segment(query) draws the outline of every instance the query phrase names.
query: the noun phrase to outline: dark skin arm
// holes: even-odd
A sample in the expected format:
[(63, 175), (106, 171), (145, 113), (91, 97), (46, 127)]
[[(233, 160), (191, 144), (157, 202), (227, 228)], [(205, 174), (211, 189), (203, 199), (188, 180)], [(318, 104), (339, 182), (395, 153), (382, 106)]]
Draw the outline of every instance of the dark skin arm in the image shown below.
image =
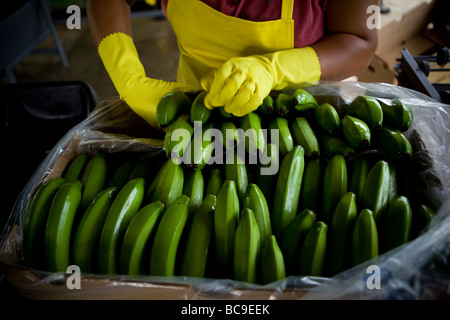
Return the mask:
[(367, 28), (367, 19), (371, 16), (365, 12), (370, 5), (379, 5), (379, 0), (328, 0), (326, 16), (326, 26), (327, 34), (321, 39), (311, 46), (316, 52), (319, 58), (322, 72), (321, 80), (341, 80), (359, 73), (368, 67), (377, 48), (377, 30)]

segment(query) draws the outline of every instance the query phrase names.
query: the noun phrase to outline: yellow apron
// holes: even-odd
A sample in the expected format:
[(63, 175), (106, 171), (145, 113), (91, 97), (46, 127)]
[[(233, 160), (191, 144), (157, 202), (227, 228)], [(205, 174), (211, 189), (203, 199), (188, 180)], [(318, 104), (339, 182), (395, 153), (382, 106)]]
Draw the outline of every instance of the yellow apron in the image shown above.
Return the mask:
[(200, 87), (200, 78), (221, 65), (231, 57), (246, 56), (257, 54), (264, 54), (294, 48), (294, 21), (292, 17), (293, 13), (294, 0), (282, 0), (281, 19), (269, 21), (258, 22), (250, 21), (223, 14), (199, 0), (168, 0), (167, 17), (171, 24), (177, 39), (180, 52), (177, 81), (198, 86)]

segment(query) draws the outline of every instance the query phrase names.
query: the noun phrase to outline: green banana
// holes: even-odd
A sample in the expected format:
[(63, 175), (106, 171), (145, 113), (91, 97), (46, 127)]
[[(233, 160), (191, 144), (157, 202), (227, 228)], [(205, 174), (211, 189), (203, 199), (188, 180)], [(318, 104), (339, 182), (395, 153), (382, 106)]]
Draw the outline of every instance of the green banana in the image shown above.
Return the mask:
[(391, 162), (389, 163), (390, 177), (390, 185), (389, 192), (388, 203), (390, 203), (390, 201), (399, 195), (397, 180), (397, 170), (396, 165)]
[(219, 108), (219, 114), (223, 117), (221, 118), (227, 119), (231, 119), (236, 117), (231, 113), (226, 111), (224, 107), (219, 107), (218, 110)]
[(341, 129), (344, 137), (351, 147), (361, 149), (365, 149), (369, 147), (371, 142), (371, 133), (370, 129), (366, 123), (358, 118), (346, 115), (341, 119)]
[(324, 154), (327, 159), (329, 159), (335, 155), (342, 155), (347, 159), (352, 158), (355, 154), (355, 150), (350, 146), (346, 140), (338, 136), (334, 136), (326, 133), (319, 134), (320, 147)]
[(375, 164), (368, 172), (361, 199), (362, 208), (366, 208), (371, 210), (376, 221), (382, 218), (386, 210), (388, 205), (390, 184), (390, 174), (389, 165), (386, 161), (380, 160), (375, 163)]
[(212, 240), (214, 228), (214, 217), (216, 206), (217, 197), (213, 194), (208, 194), (195, 213), (189, 231), (183, 256), (181, 271), (181, 275), (193, 277), (204, 277), (206, 273), (208, 258), (211, 251)]
[(290, 129), (291, 127), (292, 136), (295, 144), (300, 145), (304, 148), (305, 152), (305, 156), (313, 158), (320, 156), (320, 151), (319, 144), (318, 140), (314, 131), (310, 125), (308, 120), (304, 117), (297, 117), (291, 124)]
[(261, 239), (258, 226), (252, 210), (248, 208), (242, 209), (240, 220), (236, 229), (235, 235), (234, 248), (233, 268), (234, 272), (234, 279), (238, 281), (244, 281), (250, 283), (256, 283), (257, 279), (257, 274), (259, 262), (260, 246)]
[(201, 204), (203, 200), (204, 196), (204, 179), (203, 174), (201, 170), (196, 170), (194, 171), (189, 171), (185, 173), (186, 177), (182, 193), (186, 195), (190, 198), (189, 209), (188, 221), (190, 221), (192, 216)]
[[(272, 230), (270, 216), (269, 208), (266, 200), (264, 195), (260, 189), (257, 184), (251, 183), (248, 186), (246, 191), (242, 200), (242, 205), (243, 209), (251, 209), (257, 222), (261, 239), (265, 239), (268, 235), (272, 234)], [(261, 241), (261, 247), (263, 244)]]
[(63, 177), (64, 178), (66, 182), (72, 182), (76, 180), (81, 180), (81, 177), (88, 161), (89, 161), (89, 157), (86, 153), (82, 153), (77, 156), (72, 160), (65, 173)]
[(248, 177), (247, 168), (245, 163), (243, 159), (236, 153), (233, 160), (231, 160), (231, 156), (228, 157), (225, 166), (225, 180), (232, 180), (235, 182), (239, 199), (241, 200), (244, 196), (248, 186)]
[(272, 215), (272, 226), (273, 232), (278, 238), (282, 234), (289, 224), (294, 218), (297, 213), (299, 199), (304, 170), (304, 148), (298, 145), (285, 155), (281, 164), (277, 180), (273, 204)]
[(214, 219), (214, 230), (216, 259), (218, 268), (223, 276), (230, 276), (230, 271), (233, 267), (233, 252), (236, 228), (239, 220), (240, 210), (239, 200), (235, 182), (232, 180), (225, 180), (221, 189), (217, 197), (217, 202)]
[(316, 100), (313, 95), (304, 89), (300, 88), (299, 88), (295, 90), (290, 99), (291, 105), (293, 107), (298, 111), (307, 115), (312, 112), (315, 112), (315, 110), (318, 106), (318, 104)]
[(166, 94), (162, 97), (159, 102), (157, 106), (156, 113), (156, 118), (158, 126), (162, 128), (166, 128), (177, 118), (184, 113), (189, 113), (189, 110), (192, 103), (189, 97), (182, 91), (177, 91)]
[(378, 130), (383, 124), (383, 112), (380, 104), (376, 98), (362, 95), (355, 98), (351, 103), (346, 112), (347, 115), (353, 116), (364, 121), (368, 125), (371, 130)]
[(156, 231), (160, 218), (163, 214), (166, 206), (160, 201), (155, 201), (143, 207), (138, 211), (130, 222), (124, 236), (120, 251), (119, 269), (122, 274), (128, 274), (132, 275), (145, 274), (144, 264), (146, 252), (151, 244), (151, 237)]
[(74, 182), (66, 182), (59, 188), (54, 197), (49, 211), (44, 240), (46, 265), (48, 271), (57, 272), (66, 271), (68, 266), (70, 265), (70, 261), (72, 226), (77, 211), (81, 201), (81, 190), (78, 183)]
[(404, 134), (400, 131), (395, 129), (391, 129), (386, 127), (382, 127), (377, 138), (377, 144), (381, 150), (385, 152), (389, 158), (395, 161), (406, 161), (412, 158), (413, 151), (411, 144)]
[(44, 253), (44, 243), (46, 224), (53, 199), (56, 193), (62, 185), (67, 181), (62, 177), (57, 177), (43, 183), (37, 188), (29, 202), (24, 218), (23, 229), (23, 239), (22, 241), (24, 253), (24, 257), (26, 265), (33, 268), (44, 268), (44, 263), (43, 259)]
[[(285, 118), (280, 117), (276, 117), (269, 122), (269, 126), (271, 141), (273, 143), (278, 143), (279, 150), (282, 156), (283, 156), (292, 149), (294, 145), (294, 141), (290, 130), (288, 120)], [(274, 129), (278, 134), (278, 141), (272, 135)]]
[(267, 284), (281, 280), (286, 277), (285, 265), (283, 255), (277, 242), (277, 238), (273, 235), (268, 235), (264, 241), (264, 245), (261, 254), (260, 258), (261, 278), (263, 284)]
[(154, 170), (153, 169), (154, 164), (152, 158), (148, 158), (140, 160), (134, 167), (133, 167), (127, 180), (131, 180), (136, 178), (141, 177), (148, 181), (153, 179)]
[(322, 103), (315, 109), (314, 116), (317, 123), (324, 131), (330, 134), (335, 134), (339, 130), (341, 122), (340, 117), (336, 109), (331, 104), (327, 103)]
[(411, 238), (417, 237), (422, 233), (427, 230), (429, 226), (431, 221), (436, 217), (436, 212), (431, 208), (429, 206), (424, 204), (421, 204), (414, 208), (413, 213), (412, 223), (411, 230)]
[(175, 163), (170, 159), (167, 159), (159, 171), (148, 189), (146, 197), (146, 202), (153, 202), (159, 200), (163, 202), (167, 207), (183, 192), (184, 180), (184, 173), (183, 168), (179, 165)]
[(347, 192), (339, 201), (334, 211), (330, 227), (330, 252), (329, 256), (330, 260), (329, 270), (332, 276), (337, 274), (351, 266), (352, 253), (351, 250), (353, 230), (357, 215), (357, 209), (356, 194), (352, 192)]
[[(277, 181), (277, 175), (280, 163), (280, 157), (277, 144), (268, 143), (266, 147), (266, 152), (262, 155), (267, 158), (263, 162), (261, 161), (258, 162), (257, 168), (256, 179), (256, 183), (264, 194), (269, 207), (270, 209), (273, 204), (273, 199), (274, 195), (272, 190)], [(271, 166), (273, 168), (277, 168), (276, 173), (272, 172), (272, 174), (267, 174), (263, 171), (266, 169), (270, 170)]]
[(316, 221), (306, 236), (302, 247), (300, 256), (299, 273), (301, 275), (317, 276), (321, 276), (323, 269), (327, 244), (327, 235), (328, 225), (321, 221)]
[(259, 114), (255, 112), (251, 112), (240, 118), (240, 126), (243, 131), (244, 137), (245, 150), (251, 155), (264, 152), (264, 150), (266, 143), (266, 138), (263, 130), (262, 129), (261, 118)]
[(104, 223), (114, 200), (119, 190), (119, 187), (110, 187), (97, 194), (84, 213), (76, 229), (73, 244), (73, 260), (74, 264), (78, 265), (83, 272), (89, 273), (98, 271), (97, 258), (97, 250), (100, 237)]
[(414, 116), (413, 112), (410, 106), (406, 104), (399, 99), (393, 99), (390, 104), (383, 101), (379, 100), (383, 113), (385, 121), (386, 119), (386, 124), (388, 124), (400, 131), (403, 132), (407, 131), (411, 126), (413, 122)]
[(182, 161), (184, 153), (190, 144), (191, 140), (194, 130), (190, 123), (188, 114), (182, 114), (168, 126), (164, 139), (164, 148), (167, 156), (178, 163)]
[(327, 224), (331, 222), (332, 216), (337, 204), (340, 200), (347, 192), (348, 188), (347, 165), (345, 159), (342, 155), (334, 155), (327, 163), (325, 168), (323, 182), (323, 208), (322, 206), (323, 221)]
[(299, 262), (298, 258), (300, 255), (303, 244), (306, 236), (316, 221), (316, 214), (311, 210), (305, 209), (295, 216), (286, 229), (280, 238), (280, 247), (283, 254), (287, 274), (290, 275), (295, 274), (299, 266)]
[(175, 268), (177, 253), (181, 236), (185, 227), (188, 216), (190, 198), (185, 195), (181, 195), (167, 207), (159, 223), (155, 236), (151, 252), (150, 265), (150, 274), (158, 276), (173, 276), (175, 273)]
[(205, 190), (204, 194), (207, 196), (208, 194), (212, 194), (216, 196), (217, 196), (223, 184), (223, 177), (222, 172), (220, 169), (216, 168), (211, 170), (207, 181)]
[(320, 207), (321, 201), (321, 197), (323, 182), (324, 167), (322, 158), (317, 158), (313, 159), (310, 159), (306, 162), (304, 174), (299, 203), (299, 208), (302, 210), (307, 209), (311, 209), (312, 211), (319, 212), (322, 208)]
[(192, 103), (190, 110), (190, 118), (192, 123), (199, 121), (203, 124), (207, 123), (207, 122), (210, 118), (213, 112), (213, 108), (211, 110), (206, 107), (204, 103), (204, 99), (207, 93), (206, 91), (201, 91), (196, 97)]
[(104, 189), (105, 184), (107, 175), (107, 165), (105, 155), (102, 153), (96, 153), (88, 162), (83, 172), (81, 180), (82, 188), (82, 197), (80, 207), (84, 211), (98, 193), (99, 192)]
[(100, 236), (99, 245), (99, 269), (100, 273), (113, 274), (117, 273), (119, 265), (120, 246), (124, 235), (128, 227), (130, 222), (140, 208), (144, 197), (144, 188), (145, 180), (142, 178), (137, 178), (127, 182), (120, 190), (113, 202), (107, 216)]
[(378, 256), (378, 234), (373, 212), (369, 209), (363, 209), (359, 214), (356, 219), (352, 235), (352, 265), (355, 266), (374, 258)]
[(121, 188), (128, 181), (131, 173), (135, 167), (135, 162), (131, 160), (129, 160), (120, 164), (116, 169), (112, 175), (108, 183), (107, 182), (107, 187), (117, 187)]
[(226, 149), (232, 149), (234, 148), (240, 143), (241, 139), (239, 132), (234, 122), (230, 121), (223, 121), (220, 128), (222, 135), (222, 142)]
[(351, 170), (351, 175), (349, 187), (349, 191), (356, 193), (357, 203), (361, 203), (361, 200), (367, 175), (369, 171), (369, 160), (365, 157), (361, 156), (354, 159), (353, 166)]
[(407, 242), (410, 240), (411, 225), (412, 219), (412, 211), (410, 203), (408, 198), (404, 196), (397, 196), (389, 202), (389, 207), (387, 211), (387, 215), (385, 227), (386, 232), (385, 241), (386, 250), (390, 250)]
[(265, 98), (264, 98), (262, 103), (257, 109), (260, 114), (264, 116), (265, 115), (272, 115), (274, 112), (274, 102), (273, 98), (269, 95)]
[(275, 111), (276, 115), (283, 117), (284, 117), (290, 112), (291, 106), (291, 100), (290, 102), (291, 97), (289, 94), (285, 93), (280, 93), (276, 98), (274, 103), (275, 107)]
[(194, 132), (191, 142), (187, 150), (187, 158), (190, 154), (190, 161), (185, 160), (185, 165), (190, 168), (194, 170), (202, 170), (210, 161), (214, 151), (214, 143), (212, 137), (211, 129), (213, 126), (212, 122), (203, 126), (201, 132), (199, 130)]

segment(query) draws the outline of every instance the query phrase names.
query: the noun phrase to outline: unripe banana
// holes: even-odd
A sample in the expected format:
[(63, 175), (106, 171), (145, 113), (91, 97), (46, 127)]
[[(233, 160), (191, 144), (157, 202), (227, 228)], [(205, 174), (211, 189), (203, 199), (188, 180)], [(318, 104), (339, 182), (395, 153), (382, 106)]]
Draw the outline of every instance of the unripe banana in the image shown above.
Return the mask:
[(291, 275), (296, 273), (299, 267), (299, 261), (298, 257), (300, 256), (301, 250), (306, 236), (316, 221), (316, 214), (312, 211), (308, 209), (305, 209), (295, 216), (284, 232), (281, 237), (280, 246), (284, 259), (287, 274)]
[(377, 225), (376, 225), (373, 213), (370, 209), (363, 209), (359, 214), (356, 219), (352, 237), (352, 262), (353, 266), (355, 266), (374, 258), (378, 256), (378, 238)]
[(220, 128), (222, 135), (222, 142), (226, 149), (232, 149), (234, 148), (240, 143), (241, 139), (239, 132), (234, 122), (230, 121), (223, 121)]
[(219, 110), (219, 114), (220, 114), (222, 118), (227, 119), (231, 119), (236, 117), (231, 113), (226, 111), (224, 107), (220, 107), (218, 108)]
[(315, 133), (310, 125), (308, 121), (305, 117), (297, 117), (291, 124), (291, 131), (294, 142), (295, 145), (299, 145), (304, 148), (305, 156), (313, 158), (320, 156), (320, 150), (318, 141)]
[(260, 246), (261, 239), (260, 237), (258, 225), (251, 209), (246, 208), (242, 210), (240, 220), (236, 229), (234, 245), (234, 257), (233, 261), (234, 279), (238, 281), (244, 281), (250, 283), (256, 283), (258, 275), (257, 274), (259, 264)]
[(341, 128), (343, 135), (350, 146), (354, 148), (365, 149), (369, 147), (371, 143), (371, 133), (370, 129), (366, 123), (358, 118), (346, 115), (342, 119), (341, 124)]
[(244, 196), (248, 186), (248, 177), (247, 168), (245, 163), (243, 159), (236, 153), (234, 156), (234, 160), (231, 160), (231, 155), (227, 160), (225, 166), (225, 180), (232, 180), (235, 182), (239, 199), (241, 200)]
[(361, 200), (362, 208), (366, 208), (371, 210), (376, 221), (382, 218), (385, 212), (388, 205), (390, 184), (390, 175), (389, 164), (385, 161), (379, 160), (370, 170), (367, 176), (363, 191)]
[(138, 211), (142, 203), (145, 193), (144, 188), (145, 180), (142, 178), (136, 178), (126, 183), (120, 190), (111, 206), (102, 230), (99, 243), (99, 272), (104, 273), (113, 274), (117, 273), (119, 265), (120, 246), (123, 240), (124, 235), (130, 222)]
[(44, 241), (46, 263), (48, 271), (57, 272), (66, 271), (70, 263), (70, 253), (71, 251), (70, 244), (72, 233), (72, 225), (77, 211), (81, 201), (81, 190), (78, 183), (74, 182), (67, 182), (59, 188), (54, 197), (49, 211)]
[(349, 191), (356, 193), (357, 203), (360, 203), (362, 196), (367, 175), (369, 171), (369, 162), (367, 158), (362, 156), (356, 158), (353, 163), (353, 169), (352, 167), (350, 182), (349, 187)]
[(324, 170), (324, 166), (322, 158), (317, 158), (313, 159), (309, 159), (307, 163), (306, 163), (303, 180), (300, 197), (299, 203), (299, 207), (301, 210), (308, 209), (317, 212), (321, 211), (321, 203)]
[(244, 132), (244, 140), (245, 148), (248, 154), (252, 155), (264, 152), (266, 144), (266, 138), (262, 129), (261, 118), (259, 114), (255, 112), (251, 112), (240, 118), (240, 126)]
[(185, 165), (190, 168), (194, 170), (202, 170), (210, 161), (214, 151), (214, 145), (212, 137), (211, 130), (210, 130), (213, 126), (212, 122), (203, 126), (201, 131), (196, 128), (193, 135), (191, 142), (187, 150), (187, 156), (191, 155), (190, 156), (190, 161), (186, 161)]
[(349, 107), (346, 112), (347, 115), (353, 116), (364, 121), (368, 125), (371, 130), (378, 130), (383, 124), (383, 112), (380, 104), (376, 98), (362, 95), (355, 98), (351, 103)]
[[(256, 183), (259, 187), (263, 193), (265, 197), (268, 204), (269, 208), (272, 208), (274, 195), (273, 188), (276, 184), (279, 170), (280, 162), (280, 155), (278, 149), (277, 144), (268, 143), (266, 147), (266, 152), (267, 153), (263, 154), (266, 158), (263, 163), (262, 161), (259, 161), (257, 167), (256, 179)], [(277, 168), (276, 172), (271, 172), (271, 174), (267, 174), (264, 169), (270, 170), (270, 168)]]
[(275, 113), (279, 116), (284, 117), (290, 112), (291, 106), (291, 100), (290, 102), (291, 97), (289, 94), (285, 93), (279, 93), (275, 100)]
[(200, 278), (205, 276), (207, 268), (208, 258), (210, 254), (214, 229), (214, 217), (217, 197), (212, 194), (208, 194), (194, 215), (190, 228), (183, 256), (181, 271), (181, 275)]
[(264, 116), (271, 115), (275, 112), (274, 103), (274, 102), (273, 98), (269, 95), (265, 98), (264, 98), (262, 103), (258, 108), (258, 112), (262, 115)]
[(22, 241), (24, 253), (24, 257), (26, 265), (33, 268), (44, 268), (44, 263), (43, 259), (44, 255), (44, 242), (46, 225), (49, 213), (54, 196), (61, 186), (67, 181), (62, 177), (56, 177), (41, 184), (34, 193), (28, 205), (23, 224), (23, 239)]
[(325, 169), (323, 183), (323, 207), (322, 211), (323, 217), (323, 221), (327, 224), (331, 222), (332, 216), (337, 204), (340, 200), (347, 192), (348, 185), (347, 170), (347, 165), (345, 159), (342, 155), (335, 155), (327, 162)]
[(320, 221), (316, 221), (311, 229), (306, 236), (305, 240), (303, 244), (300, 256), (299, 274), (302, 275), (317, 276), (321, 276), (322, 274), (327, 244), (327, 234), (328, 226), (324, 222)]
[(388, 203), (392, 202), (390, 201), (392, 200), (399, 195), (397, 181), (397, 170), (396, 165), (391, 162), (390, 164), (389, 162), (390, 178), (390, 185), (389, 192)]
[(180, 114), (185, 113), (189, 113), (189, 109), (191, 105), (191, 101), (189, 97), (185, 93), (181, 91), (176, 91), (167, 94), (162, 97), (157, 106), (156, 112), (156, 116), (157, 124), (162, 128), (167, 128)]
[(105, 184), (107, 175), (107, 165), (105, 155), (102, 153), (97, 153), (87, 163), (81, 179), (82, 189), (82, 197), (80, 207), (81, 210), (85, 210), (92, 201), (97, 194), (104, 189)]
[(339, 115), (336, 109), (331, 104), (327, 103), (322, 103), (316, 108), (314, 116), (316, 121), (321, 128), (326, 132), (333, 135), (339, 130), (341, 122)]
[(147, 273), (145, 269), (144, 259), (147, 251), (149, 251), (151, 243), (151, 237), (156, 231), (160, 217), (164, 214), (165, 205), (160, 201), (155, 201), (141, 208), (132, 219), (125, 233), (120, 251), (120, 262), (119, 269), (122, 274), (138, 275)]
[(386, 229), (385, 235), (386, 239), (385, 244), (388, 251), (407, 242), (410, 240), (410, 236), (412, 217), (412, 211), (410, 203), (408, 198), (404, 196), (397, 196), (389, 203), (389, 207), (387, 211), (387, 215), (385, 227)]
[[(287, 118), (277, 117), (269, 122), (269, 129), (272, 134), (272, 130), (278, 130), (278, 144), (279, 150), (282, 156), (283, 156), (292, 149), (294, 145), (294, 141), (291, 133), (289, 127)], [(271, 142), (276, 143), (275, 139), (273, 139), (271, 135)]]
[(276, 237), (273, 235), (268, 235), (265, 240), (260, 259), (262, 283), (267, 284), (281, 280), (286, 277), (285, 265), (283, 255), (278, 245)]
[(120, 188), (124, 186), (127, 181), (129, 181), (129, 177), (135, 166), (135, 162), (131, 160), (129, 160), (120, 164), (116, 169), (112, 175), (108, 183), (107, 182), (107, 187), (116, 187)]
[(210, 171), (205, 190), (204, 194), (207, 196), (208, 194), (212, 194), (216, 196), (217, 196), (223, 184), (223, 178), (222, 171), (217, 168)]
[(188, 216), (189, 204), (190, 199), (185, 195), (181, 195), (167, 207), (159, 223), (155, 236), (151, 252), (150, 265), (150, 274), (158, 276), (174, 276), (177, 253), (181, 236), (183, 232)]
[(390, 104), (380, 100), (380, 104), (382, 108), (384, 117), (386, 124), (388, 124), (400, 131), (403, 132), (407, 131), (411, 126), (413, 122), (414, 117), (413, 112), (410, 106), (409, 106), (399, 99), (393, 99)]
[(299, 88), (294, 91), (294, 92), (291, 97), (291, 105), (298, 111), (307, 115), (310, 113), (314, 113), (316, 108), (318, 107), (318, 104), (316, 100), (313, 95), (304, 89), (300, 88)]
[(297, 214), (298, 204), (303, 176), (304, 168), (304, 150), (302, 146), (296, 145), (283, 159), (280, 168), (275, 191), (272, 213), (272, 228), (273, 232), (277, 237), (281, 236), (284, 231)]
[(189, 208), (189, 212), (188, 221), (190, 221), (193, 215), (198, 208), (201, 204), (203, 200), (204, 196), (204, 179), (203, 174), (201, 170), (197, 170), (193, 171), (187, 171), (186, 176), (185, 182), (183, 188), (183, 194), (187, 195), (190, 199)]
[(406, 161), (412, 158), (412, 154), (413, 152), (411, 144), (404, 134), (398, 130), (385, 127), (382, 127), (377, 138), (377, 144), (381, 150), (388, 154), (386, 155), (395, 161)]
[(184, 159), (183, 156), (191, 141), (194, 130), (190, 123), (188, 114), (182, 114), (175, 120), (169, 125), (165, 134), (164, 141), (164, 148), (167, 156), (177, 162), (180, 162)]
[(217, 259), (217, 263), (220, 274), (226, 277), (231, 275), (230, 272), (233, 268), (233, 255), (235, 235), (236, 228), (239, 220), (240, 211), (239, 200), (235, 182), (232, 180), (225, 180), (221, 189), (217, 197), (217, 203), (214, 220), (215, 250)]
[(329, 270), (332, 276), (333, 276), (350, 267), (351, 267), (352, 251), (351, 252), (353, 230), (357, 215), (357, 211), (356, 194), (352, 192), (347, 192), (340, 200), (334, 211), (330, 228), (330, 255), (329, 253), (330, 261)]
[(174, 163), (171, 159), (167, 159), (166, 161), (159, 171), (149, 188), (146, 196), (147, 202), (153, 202), (159, 200), (163, 202), (168, 207), (178, 196), (182, 194), (183, 190), (184, 182), (184, 173), (183, 168), (179, 165)]
[[(258, 226), (261, 239), (265, 239), (268, 235), (272, 234), (272, 230), (270, 216), (269, 208), (266, 200), (264, 195), (257, 184), (252, 183), (249, 184), (245, 193), (242, 201), (242, 205), (243, 209), (247, 208), (252, 210), (253, 213)], [(263, 244), (261, 241), (261, 247)]]
[(89, 161), (89, 157), (86, 153), (82, 153), (73, 159), (63, 176), (66, 182), (72, 182), (77, 180), (81, 180), (81, 177), (83, 173), (87, 163)]
[(211, 110), (206, 107), (204, 103), (204, 99), (207, 93), (206, 91), (202, 91), (197, 95), (192, 104), (190, 110), (190, 115), (191, 123), (196, 123), (194, 122), (199, 121), (203, 124), (205, 124), (210, 118), (213, 112), (213, 108)]
[(74, 264), (78, 265), (83, 272), (89, 273), (93, 272), (94, 273), (98, 272), (97, 258), (99, 241), (104, 223), (114, 200), (119, 190), (119, 187), (110, 187), (97, 194), (97, 195), (85, 211), (75, 231), (75, 235), (73, 243), (73, 260)]
[(320, 147), (323, 153), (328, 160), (335, 155), (342, 155), (347, 159), (352, 158), (355, 154), (354, 149), (350, 146), (346, 140), (338, 136), (333, 136), (327, 133), (319, 134)]
[(413, 211), (411, 238), (417, 237), (427, 230), (430, 225), (430, 223), (436, 216), (436, 212), (427, 205), (423, 204), (419, 204)]

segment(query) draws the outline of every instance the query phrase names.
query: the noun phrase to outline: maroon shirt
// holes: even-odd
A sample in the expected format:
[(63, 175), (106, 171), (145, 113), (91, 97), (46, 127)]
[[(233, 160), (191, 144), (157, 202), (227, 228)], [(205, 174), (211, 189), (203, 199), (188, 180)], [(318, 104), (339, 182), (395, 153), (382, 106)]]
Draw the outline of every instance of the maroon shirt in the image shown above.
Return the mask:
[[(327, 0), (295, 0), (293, 13), (294, 25), (294, 43), (295, 47), (302, 47), (311, 45), (321, 38), (325, 32), (325, 12)], [(280, 19), (281, 14), (282, 0), (200, 0), (207, 4), (211, 7), (224, 14), (251, 21), (267, 21)], [(168, 0), (162, 0), (162, 5), (165, 13), (166, 10)]]

